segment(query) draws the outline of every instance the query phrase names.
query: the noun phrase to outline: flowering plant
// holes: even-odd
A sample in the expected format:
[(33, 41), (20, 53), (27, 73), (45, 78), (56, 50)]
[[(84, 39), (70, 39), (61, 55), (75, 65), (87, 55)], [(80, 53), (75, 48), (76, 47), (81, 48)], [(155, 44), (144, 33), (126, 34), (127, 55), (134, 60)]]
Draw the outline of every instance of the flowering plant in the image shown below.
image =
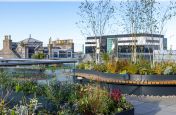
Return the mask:
[(121, 91), (118, 89), (112, 89), (112, 91), (110, 93), (111, 98), (116, 102), (119, 102), (122, 96)]

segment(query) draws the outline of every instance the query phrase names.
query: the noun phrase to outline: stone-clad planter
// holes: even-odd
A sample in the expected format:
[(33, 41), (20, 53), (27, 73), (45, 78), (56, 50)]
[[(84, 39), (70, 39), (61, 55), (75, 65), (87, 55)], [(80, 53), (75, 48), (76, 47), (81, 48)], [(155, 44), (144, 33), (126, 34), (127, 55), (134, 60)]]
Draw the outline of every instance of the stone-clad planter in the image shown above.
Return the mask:
[(81, 70), (77, 69), (76, 68), (75, 73), (83, 73), (91, 75), (95, 75), (100, 76), (106, 78), (116, 79), (123, 80), (129, 80), (129, 75), (127, 74), (118, 74), (106, 73), (100, 72), (93, 70)]
[(124, 80), (139, 81), (160, 81), (165, 80), (163, 81), (168, 80), (176, 80), (176, 75), (136, 75), (138, 74), (134, 75), (130, 74), (131, 75), (125, 74), (119, 74), (105, 73), (92, 70), (80, 70), (76, 69), (75, 72), (78, 73), (83, 73), (91, 75), (96, 75), (106, 78), (108, 78), (120, 80)]
[(118, 115), (134, 115), (134, 108), (131, 109), (126, 111), (122, 111), (122, 112), (115, 114)]
[(163, 81), (168, 80), (176, 80), (176, 75), (129, 75), (129, 79), (131, 80), (135, 80), (136, 82), (136, 80), (143, 81), (160, 81), (165, 80)]
[(129, 75), (125, 74), (126, 77), (124, 79), (122, 75), (118, 74), (114, 74), (98, 72), (90, 70), (76, 70), (76, 74), (81, 75), (79, 76), (84, 77), (80, 80), (77, 80), (75, 77), (75, 80), (84, 84), (84, 83), (88, 83), (93, 80), (95, 81), (99, 81), (101, 84), (109, 89), (115, 89), (117, 88), (121, 90), (123, 94), (127, 94), (144, 95), (157, 95), (161, 96), (176, 95), (176, 75)]

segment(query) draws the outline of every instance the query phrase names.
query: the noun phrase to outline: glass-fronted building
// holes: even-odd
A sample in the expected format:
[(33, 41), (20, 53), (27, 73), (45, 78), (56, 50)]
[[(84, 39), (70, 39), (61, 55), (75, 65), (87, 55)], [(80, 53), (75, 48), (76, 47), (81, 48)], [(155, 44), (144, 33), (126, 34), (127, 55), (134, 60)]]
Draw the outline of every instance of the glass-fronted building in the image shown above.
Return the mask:
[[(135, 34), (135, 37), (134, 34), (122, 34), (120, 35), (110, 35), (102, 36), (102, 41), (100, 45), (101, 47), (101, 51), (104, 52), (111, 53), (113, 50), (114, 40), (115, 40), (117, 47), (117, 54), (118, 58), (128, 59), (132, 57), (131, 56), (134, 48), (134, 45), (137, 53), (138, 58), (139, 57), (143, 57), (147, 59), (153, 57), (153, 51), (156, 50), (166, 50), (167, 48), (167, 39), (163, 36), (165, 35), (153, 34)], [(96, 39), (97, 39), (101, 38), (97, 36), (95, 40), (95, 37), (87, 37), (87, 41), (85, 43), (85, 53), (87, 54), (91, 53), (95, 53), (96, 44)]]

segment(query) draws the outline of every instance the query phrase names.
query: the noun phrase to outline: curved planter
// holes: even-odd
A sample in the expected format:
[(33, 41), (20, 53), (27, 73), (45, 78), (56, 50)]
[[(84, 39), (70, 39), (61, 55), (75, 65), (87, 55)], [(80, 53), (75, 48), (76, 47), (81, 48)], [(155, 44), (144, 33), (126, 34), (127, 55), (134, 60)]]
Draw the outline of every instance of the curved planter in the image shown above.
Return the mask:
[[(106, 87), (109, 89), (117, 89), (117, 88), (121, 90), (123, 94), (127, 94), (144, 95), (166, 96), (171, 95), (176, 95), (176, 85), (175, 83), (173, 84), (168, 82), (170, 80), (175, 82), (176, 81), (176, 75), (128, 75), (124, 75), (127, 76), (123, 78), (123, 76), (119, 74), (114, 74), (98, 72), (90, 70), (77, 70), (74, 72), (79, 73), (85, 73), (82, 75), (83, 79), (80, 80), (76, 78), (73, 80), (79, 83), (83, 83), (83, 84), (92, 82), (91, 76), (100, 77), (104, 79), (110, 78), (112, 81), (121, 80), (125, 82), (127, 81), (128, 82), (126, 83), (121, 83), (111, 82), (107, 82), (107, 80), (103, 80), (99, 82), (102, 85), (100, 86)], [(150, 84), (150, 82), (159, 82), (157, 81), (161, 81), (161, 84)], [(132, 84), (128, 83), (129, 82), (136, 82), (136, 84)], [(85, 76), (84, 78), (84, 74), (88, 74), (87, 79)], [(166, 84), (162, 84), (162, 82), (167, 82), (169, 83)], [(149, 84), (143, 84), (143, 83), (147, 82)], [(139, 81), (141, 84), (138, 84)]]
[(157, 81), (170, 80), (176, 80), (176, 75), (131, 75), (130, 73), (129, 78), (130, 80), (141, 81)]
[(76, 68), (75, 73), (83, 73), (91, 75), (96, 75), (106, 78), (116, 79), (121, 80), (129, 80), (129, 75), (127, 74), (116, 74), (108, 73), (100, 72), (93, 70), (83, 70), (77, 69)]
[[(111, 90), (114, 89), (120, 89), (123, 94), (127, 94), (132, 95), (130, 94), (139, 95), (143, 95), (147, 96), (145, 95), (161, 96), (165, 96), (176, 95), (176, 86), (174, 85), (146, 85), (124, 84), (111, 83), (103, 82), (99, 82), (100, 84), (100, 86), (104, 87)], [(93, 83), (93, 81), (89, 79), (84, 78), (80, 80), (81, 79), (77, 79), (77, 77), (74, 77), (74, 82), (82, 84), (86, 84)]]
[(91, 75), (97, 75), (102, 77), (115, 79), (120, 80), (125, 80), (140, 81), (155, 81), (170, 80), (176, 80), (176, 75), (140, 75), (134, 74), (136, 75), (131, 74), (127, 75), (129, 74), (118, 74), (106, 73), (100, 72), (93, 70), (82, 70), (76, 69), (75, 72), (78, 73), (85, 73)]
[(134, 108), (131, 109), (127, 111), (123, 111), (119, 113), (115, 114), (116, 115), (134, 115)]

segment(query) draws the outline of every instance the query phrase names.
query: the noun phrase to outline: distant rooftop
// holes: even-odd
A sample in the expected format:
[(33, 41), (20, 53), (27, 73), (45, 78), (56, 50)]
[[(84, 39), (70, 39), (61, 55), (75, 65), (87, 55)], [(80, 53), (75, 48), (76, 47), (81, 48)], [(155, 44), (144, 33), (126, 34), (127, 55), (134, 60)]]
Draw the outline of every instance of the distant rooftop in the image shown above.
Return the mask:
[(29, 38), (25, 39), (19, 42), (23, 42), (25, 44), (32, 43), (36, 42), (34, 43), (38, 42), (37, 43), (41, 42), (42, 44), (42, 41), (37, 40), (31, 37), (31, 36), (30, 34)]

